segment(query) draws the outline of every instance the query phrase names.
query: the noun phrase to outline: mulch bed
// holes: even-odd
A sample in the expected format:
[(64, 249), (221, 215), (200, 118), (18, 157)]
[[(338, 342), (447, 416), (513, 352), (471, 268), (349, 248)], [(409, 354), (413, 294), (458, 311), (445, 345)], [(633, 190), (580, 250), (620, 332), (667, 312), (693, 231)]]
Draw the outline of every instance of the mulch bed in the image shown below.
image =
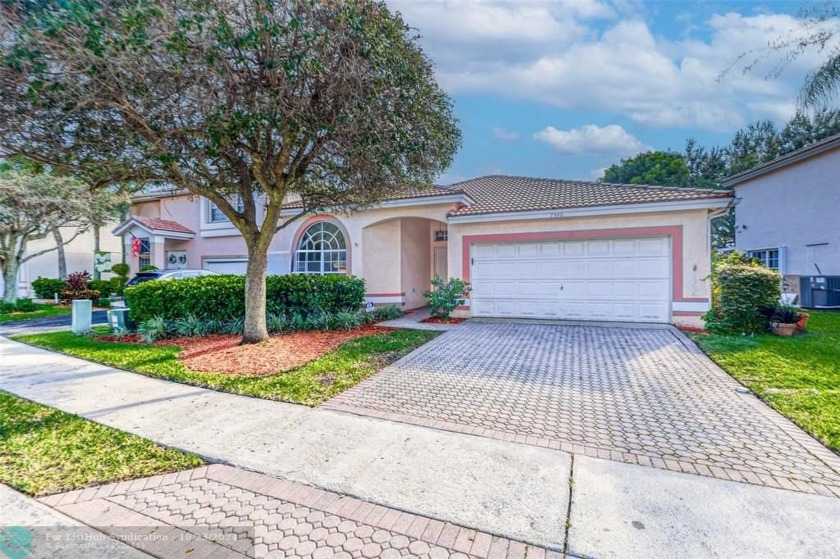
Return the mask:
[(182, 348), (179, 358), (191, 371), (244, 375), (266, 376), (297, 367), (316, 359), (347, 341), (360, 337), (391, 332), (389, 329), (373, 326), (365, 327), (350, 331), (297, 332), (273, 336), (268, 340), (259, 344), (240, 345), (241, 335), (217, 335), (199, 338), (177, 338), (154, 342), (160, 346), (178, 346)]
[(422, 320), (421, 323), (444, 324), (448, 324), (452, 325), (456, 324), (460, 324), (467, 320), (466, 318), (454, 318), (454, 317), (447, 319), (432, 316)]

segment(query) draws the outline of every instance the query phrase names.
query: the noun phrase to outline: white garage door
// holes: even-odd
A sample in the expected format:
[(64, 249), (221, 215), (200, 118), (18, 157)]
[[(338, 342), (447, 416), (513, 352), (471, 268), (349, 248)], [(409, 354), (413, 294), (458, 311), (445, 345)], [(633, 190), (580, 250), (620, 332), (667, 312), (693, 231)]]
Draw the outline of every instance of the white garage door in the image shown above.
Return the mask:
[(205, 260), (205, 269), (221, 274), (226, 274), (245, 275), (246, 273), (247, 261), (243, 259), (221, 259), (215, 260)]
[(512, 317), (579, 320), (654, 322), (670, 322), (670, 239), (663, 237), (500, 244), (480, 244), (471, 246), (472, 315), (478, 317)]

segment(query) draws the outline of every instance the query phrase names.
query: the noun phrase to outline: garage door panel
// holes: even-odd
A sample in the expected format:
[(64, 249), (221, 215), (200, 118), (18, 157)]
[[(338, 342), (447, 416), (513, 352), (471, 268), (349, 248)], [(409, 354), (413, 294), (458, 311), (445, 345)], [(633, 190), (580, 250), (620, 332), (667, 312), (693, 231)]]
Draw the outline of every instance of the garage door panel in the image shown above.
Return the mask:
[(473, 265), (472, 309), (475, 316), (666, 322), (670, 320), (670, 242), (668, 238), (599, 239), (584, 241), (563, 241), (476, 245), (472, 247)]

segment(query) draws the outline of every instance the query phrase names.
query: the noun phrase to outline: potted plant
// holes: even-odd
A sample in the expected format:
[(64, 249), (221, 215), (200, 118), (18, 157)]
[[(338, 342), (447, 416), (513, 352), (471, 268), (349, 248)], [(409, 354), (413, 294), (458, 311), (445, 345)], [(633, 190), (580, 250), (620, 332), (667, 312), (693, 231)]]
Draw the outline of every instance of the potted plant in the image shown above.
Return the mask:
[(779, 306), (773, 314), (771, 325), (773, 332), (780, 336), (792, 336), (797, 327), (797, 323), (800, 319), (800, 314), (797, 308), (787, 306)]
[(796, 324), (796, 331), (804, 331), (808, 322), (810, 315), (805, 312), (799, 312), (799, 318)]

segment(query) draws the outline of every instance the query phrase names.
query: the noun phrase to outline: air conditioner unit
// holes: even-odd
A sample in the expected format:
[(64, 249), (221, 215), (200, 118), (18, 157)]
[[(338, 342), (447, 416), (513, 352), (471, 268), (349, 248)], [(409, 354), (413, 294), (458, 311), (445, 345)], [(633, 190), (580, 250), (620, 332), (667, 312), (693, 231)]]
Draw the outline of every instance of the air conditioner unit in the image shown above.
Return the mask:
[(809, 308), (840, 308), (840, 276), (802, 276), (800, 279), (800, 298), (802, 307)]

